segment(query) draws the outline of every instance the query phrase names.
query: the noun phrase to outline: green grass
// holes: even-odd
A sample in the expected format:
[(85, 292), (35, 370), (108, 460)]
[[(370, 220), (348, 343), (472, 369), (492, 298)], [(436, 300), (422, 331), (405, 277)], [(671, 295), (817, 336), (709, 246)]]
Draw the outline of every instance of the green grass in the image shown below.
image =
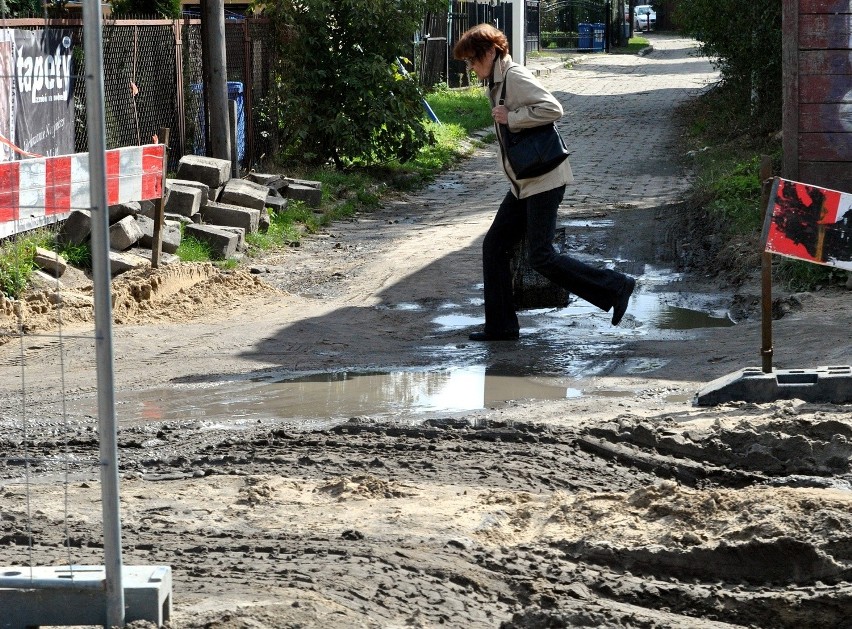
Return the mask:
[(266, 232), (257, 232), (246, 236), (250, 254), (271, 249), (281, 245), (291, 245), (299, 242), (303, 230), (313, 232), (317, 230), (320, 226), (321, 215), (316, 215), (301, 202), (291, 202), (283, 212), (270, 212), (270, 226)]
[(8, 297), (17, 298), (26, 287), (34, 269), (33, 264), (33, 258), (35, 250), (31, 243), (23, 239), (6, 242), (0, 248), (0, 291)]
[(54, 240), (54, 232), (48, 228), (40, 228), (12, 237), (0, 242), (0, 292), (8, 297), (15, 298), (19, 297), (28, 284), (29, 280), (35, 269), (33, 261), (37, 247), (52, 249)]
[(91, 250), (89, 242), (78, 244), (64, 244), (56, 247), (57, 251), (69, 264), (78, 268), (91, 269)]
[(190, 235), (188, 236), (183, 236), (176, 252), (181, 261), (188, 262), (203, 262), (211, 260), (211, 249), (208, 244)]
[(627, 46), (615, 47), (611, 47), (610, 52), (612, 54), (636, 54), (650, 45), (650, 41), (646, 37), (635, 36), (630, 38), (629, 38)]
[(483, 87), (473, 87), (454, 90), (441, 86), (426, 97), (427, 101), (439, 120), (446, 126), (467, 133), (480, 129), (491, 126), (492, 122), (488, 100)]

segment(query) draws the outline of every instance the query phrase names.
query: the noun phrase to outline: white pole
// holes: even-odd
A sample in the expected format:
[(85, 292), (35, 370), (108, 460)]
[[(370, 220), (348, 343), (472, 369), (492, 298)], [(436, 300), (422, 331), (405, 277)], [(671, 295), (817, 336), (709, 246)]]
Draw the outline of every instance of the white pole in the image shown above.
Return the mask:
[(107, 627), (125, 627), (124, 593), (123, 588), (117, 438), (114, 395), (111, 296), (108, 236), (108, 200), (106, 186), (105, 134), (102, 23), (100, 0), (84, 0), (83, 6), (86, 95), (92, 224), (91, 241), (94, 299), (100, 456), (107, 610)]
[(511, 55), (514, 62), (525, 66), (525, 41), (526, 37), (525, 28), (525, 10), (526, 0), (513, 0), (512, 21), (512, 30)]

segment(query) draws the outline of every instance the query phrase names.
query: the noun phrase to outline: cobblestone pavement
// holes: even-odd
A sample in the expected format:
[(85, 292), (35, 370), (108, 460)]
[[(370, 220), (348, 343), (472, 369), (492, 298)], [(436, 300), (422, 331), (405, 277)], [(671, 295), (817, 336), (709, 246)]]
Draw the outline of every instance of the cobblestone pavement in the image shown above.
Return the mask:
[(675, 107), (704, 90), (719, 77), (708, 59), (698, 55), (696, 41), (678, 36), (654, 33), (649, 35), (652, 51), (643, 55), (583, 54), (570, 70), (540, 60), (532, 60), (527, 66), (540, 71), (540, 79), (562, 103), (565, 113), (560, 125), (572, 154), (570, 158), (576, 181), (566, 192), (564, 206), (584, 209), (638, 207), (653, 207), (677, 202), (690, 185), (683, 157), (677, 150), (678, 128), (672, 123)]

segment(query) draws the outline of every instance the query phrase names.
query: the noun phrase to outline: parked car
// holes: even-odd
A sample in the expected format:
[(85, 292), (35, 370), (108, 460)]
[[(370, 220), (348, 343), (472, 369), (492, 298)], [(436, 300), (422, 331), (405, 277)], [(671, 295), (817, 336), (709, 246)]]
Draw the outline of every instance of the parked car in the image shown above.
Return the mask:
[(651, 5), (638, 5), (634, 7), (634, 30), (640, 31), (644, 30), (648, 31), (654, 29), (656, 25), (656, 13)]

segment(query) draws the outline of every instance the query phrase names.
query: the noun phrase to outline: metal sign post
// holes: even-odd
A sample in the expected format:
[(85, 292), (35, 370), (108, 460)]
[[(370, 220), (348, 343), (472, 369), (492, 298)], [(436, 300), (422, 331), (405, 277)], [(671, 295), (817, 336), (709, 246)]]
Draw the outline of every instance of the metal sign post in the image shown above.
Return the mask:
[(84, 0), (83, 9), (87, 123), (88, 129), (90, 182), (90, 205), (92, 212), (92, 232), (91, 237), (95, 322), (99, 431), (104, 547), (104, 560), (108, 627), (123, 627), (125, 623), (124, 591), (122, 581), (122, 560), (117, 437), (115, 411), (112, 334), (111, 279), (109, 256), (109, 225), (106, 177), (106, 155), (103, 64), (102, 17), (100, 0)]

